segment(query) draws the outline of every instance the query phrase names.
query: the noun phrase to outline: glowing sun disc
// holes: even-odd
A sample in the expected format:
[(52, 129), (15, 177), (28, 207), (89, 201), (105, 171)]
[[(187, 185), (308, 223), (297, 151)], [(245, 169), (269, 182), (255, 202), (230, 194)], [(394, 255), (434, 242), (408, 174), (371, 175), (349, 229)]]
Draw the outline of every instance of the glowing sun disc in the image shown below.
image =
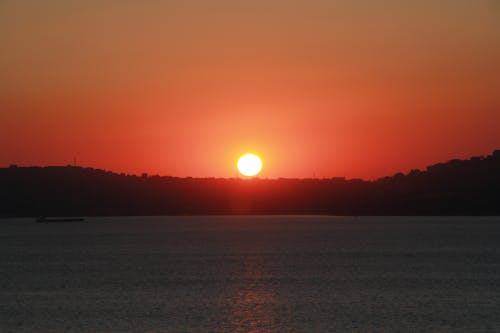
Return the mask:
[(257, 175), (261, 170), (262, 168), (262, 162), (260, 158), (256, 155), (254, 154), (245, 154), (239, 158), (237, 165), (239, 172), (245, 176), (249, 176), (248, 177)]

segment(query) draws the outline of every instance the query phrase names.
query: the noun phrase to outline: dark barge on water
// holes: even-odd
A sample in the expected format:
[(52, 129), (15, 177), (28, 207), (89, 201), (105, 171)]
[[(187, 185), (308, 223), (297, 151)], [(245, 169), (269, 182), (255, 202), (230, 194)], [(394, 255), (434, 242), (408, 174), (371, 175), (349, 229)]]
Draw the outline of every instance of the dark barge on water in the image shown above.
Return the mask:
[(61, 222), (83, 222), (86, 220), (82, 217), (67, 217), (53, 218), (43, 217), (44, 216), (37, 218), (36, 221), (38, 223), (42, 223)]

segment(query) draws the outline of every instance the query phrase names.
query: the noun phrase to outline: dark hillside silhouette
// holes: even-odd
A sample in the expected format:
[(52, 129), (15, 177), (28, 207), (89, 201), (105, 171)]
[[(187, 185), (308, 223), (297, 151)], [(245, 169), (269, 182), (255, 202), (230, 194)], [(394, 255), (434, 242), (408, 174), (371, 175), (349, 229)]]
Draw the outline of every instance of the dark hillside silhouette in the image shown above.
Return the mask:
[(347, 215), (500, 215), (500, 151), (496, 150), (492, 155), (485, 157), (474, 157), (468, 160), (454, 160), (429, 166), (425, 171), (414, 170), (405, 175), (401, 173), (374, 181), (346, 180), (342, 178), (322, 179), (248, 179), (184, 178), (119, 174), (96, 169), (71, 166), (63, 167), (12, 167), (0, 169), (0, 216), (68, 216), (123, 215), (214, 214), (324, 214)]

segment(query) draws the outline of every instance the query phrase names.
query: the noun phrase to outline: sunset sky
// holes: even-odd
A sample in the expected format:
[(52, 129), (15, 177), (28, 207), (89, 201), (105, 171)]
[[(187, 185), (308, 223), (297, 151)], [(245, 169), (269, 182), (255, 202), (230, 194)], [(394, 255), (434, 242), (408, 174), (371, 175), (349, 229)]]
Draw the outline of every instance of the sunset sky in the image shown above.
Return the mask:
[(429, 0), (411, 1), (389, 0), (254, 0), (250, 1), (226, 0), (139, 1), (97, 0), (77, 1), (1, 0), (0, 8), (0, 165), (71, 165), (75, 156), (81, 165), (129, 173), (147, 173), (176, 176), (235, 177), (237, 157), (248, 151), (261, 155), (264, 165), (260, 177), (326, 177), (341, 176), (371, 179), (450, 159), (486, 154), (500, 148), (500, 0)]

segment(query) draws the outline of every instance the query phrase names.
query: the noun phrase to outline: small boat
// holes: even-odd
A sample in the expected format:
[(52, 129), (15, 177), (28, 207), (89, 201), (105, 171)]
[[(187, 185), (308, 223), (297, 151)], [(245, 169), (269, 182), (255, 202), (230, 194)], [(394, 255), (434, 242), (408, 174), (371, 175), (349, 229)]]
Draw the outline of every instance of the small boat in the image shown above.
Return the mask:
[(85, 221), (85, 219), (81, 217), (67, 218), (69, 217), (59, 218), (54, 218), (40, 217), (36, 219), (36, 222), (41, 223), (60, 222), (81, 222)]

